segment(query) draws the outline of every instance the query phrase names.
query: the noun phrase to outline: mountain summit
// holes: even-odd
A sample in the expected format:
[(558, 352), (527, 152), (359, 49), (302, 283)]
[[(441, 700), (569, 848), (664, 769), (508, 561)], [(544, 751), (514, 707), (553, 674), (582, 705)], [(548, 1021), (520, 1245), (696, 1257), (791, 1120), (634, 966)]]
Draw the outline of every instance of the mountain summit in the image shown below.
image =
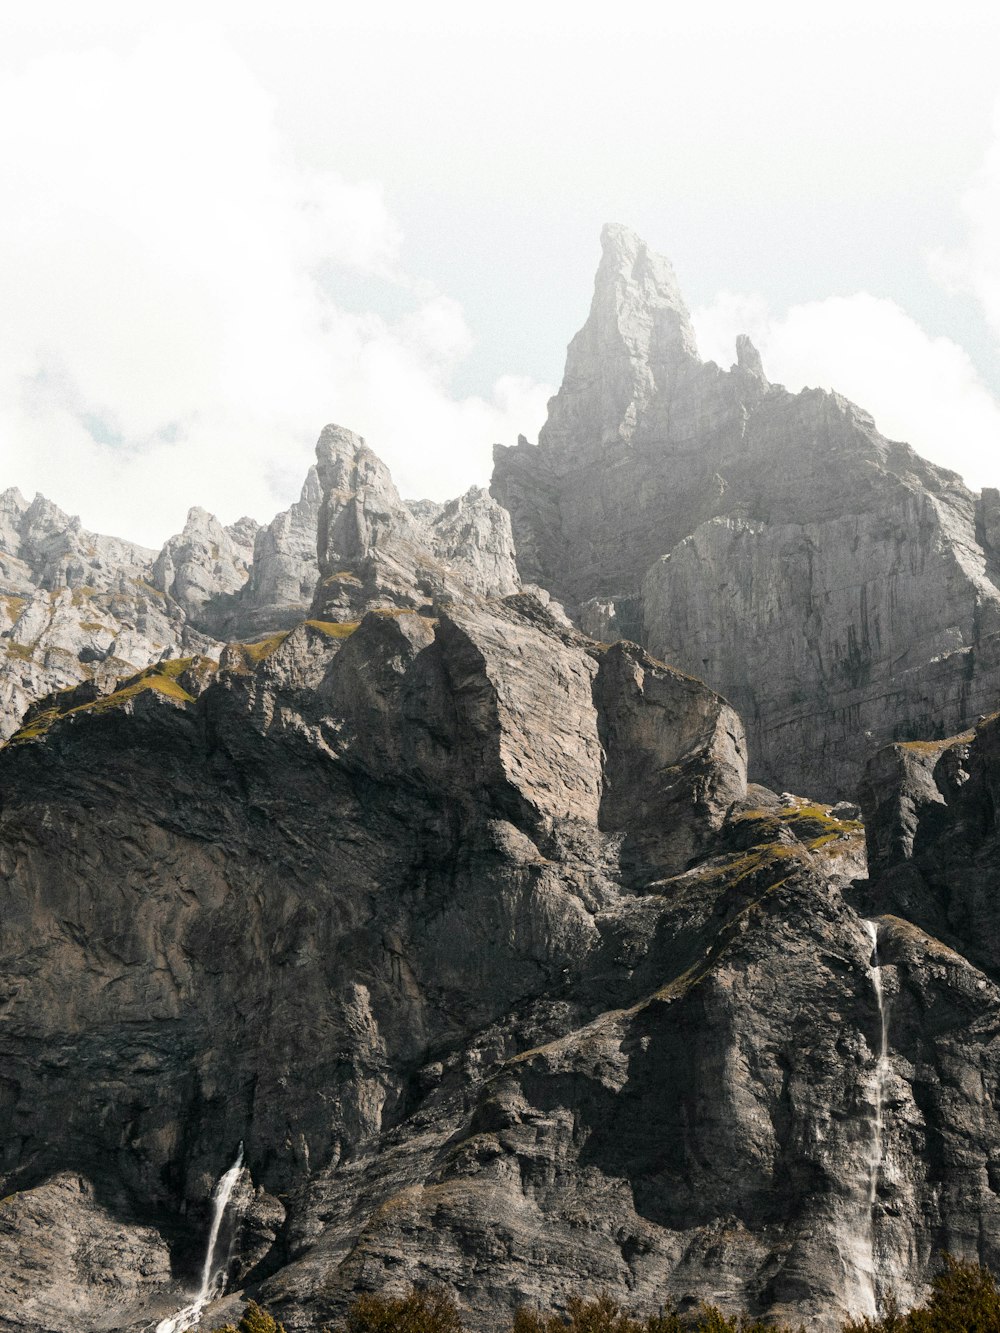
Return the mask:
[(969, 492), (959, 477), (880, 435), (871, 416), (839, 395), (811, 389), (794, 395), (767, 381), (759, 354), (745, 335), (737, 341), (737, 362), (727, 371), (697, 358), (691, 326), (671, 268), (625, 228), (608, 227), (588, 321), (569, 345), (564, 379), (536, 445), (497, 446), (491, 492), (510, 511), (522, 579), (547, 587), (588, 631), (602, 639), (631, 638), (731, 697), (747, 721), (754, 773), (765, 781), (833, 796), (852, 793), (866, 755), (884, 741), (955, 733), (991, 707), (1000, 655), (1000, 552), (996, 546), (998, 494)]

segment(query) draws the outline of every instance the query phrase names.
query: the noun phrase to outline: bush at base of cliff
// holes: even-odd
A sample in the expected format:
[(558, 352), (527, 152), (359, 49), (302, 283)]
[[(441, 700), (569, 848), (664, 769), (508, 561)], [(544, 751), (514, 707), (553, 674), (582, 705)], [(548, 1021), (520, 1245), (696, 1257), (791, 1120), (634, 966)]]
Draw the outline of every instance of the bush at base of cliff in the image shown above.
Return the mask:
[(227, 1325), (216, 1328), (212, 1333), (285, 1333), (284, 1326), (279, 1322), (267, 1311), (253, 1301), (249, 1301), (238, 1325)]
[(842, 1333), (1000, 1333), (1000, 1289), (992, 1272), (974, 1263), (961, 1261), (945, 1254), (942, 1271), (933, 1279), (931, 1294), (926, 1304), (903, 1313), (891, 1297), (881, 1318), (846, 1321)]
[(463, 1333), (463, 1327), (457, 1306), (451, 1296), (439, 1290), (425, 1291), (414, 1290), (404, 1297), (391, 1297), (364, 1295), (357, 1298), (348, 1311), (345, 1322), (335, 1333)]
[(637, 1319), (622, 1311), (610, 1297), (604, 1295), (588, 1302), (577, 1299), (569, 1300), (566, 1317), (554, 1314), (544, 1315), (523, 1309), (516, 1311), (512, 1333), (780, 1333), (774, 1325), (746, 1317), (730, 1318), (714, 1307), (703, 1307), (699, 1315), (682, 1317), (672, 1312)]

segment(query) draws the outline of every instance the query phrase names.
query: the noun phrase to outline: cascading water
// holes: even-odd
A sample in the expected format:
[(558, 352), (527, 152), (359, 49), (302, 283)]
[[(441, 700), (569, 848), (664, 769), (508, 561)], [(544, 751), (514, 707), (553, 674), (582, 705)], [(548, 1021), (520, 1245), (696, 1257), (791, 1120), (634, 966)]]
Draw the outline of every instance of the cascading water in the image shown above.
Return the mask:
[(874, 1207), (884, 1155), (884, 1106), (886, 1098), (886, 1088), (890, 1070), (888, 1051), (888, 1015), (885, 1000), (878, 949), (878, 928), (876, 922), (865, 919), (864, 926), (871, 939), (872, 949), (870, 968), (879, 1011), (880, 1025), (880, 1046), (875, 1074), (874, 1103), (875, 1109), (869, 1182), (869, 1209)]
[(216, 1252), (224, 1216), (237, 1180), (243, 1168), (243, 1145), (241, 1141), (235, 1162), (218, 1181), (212, 1196), (213, 1214), (201, 1276), (201, 1285), (193, 1301), (175, 1314), (157, 1324), (155, 1333), (182, 1333), (199, 1325), (203, 1308), (211, 1301), (224, 1293), (229, 1255), (218, 1256)]

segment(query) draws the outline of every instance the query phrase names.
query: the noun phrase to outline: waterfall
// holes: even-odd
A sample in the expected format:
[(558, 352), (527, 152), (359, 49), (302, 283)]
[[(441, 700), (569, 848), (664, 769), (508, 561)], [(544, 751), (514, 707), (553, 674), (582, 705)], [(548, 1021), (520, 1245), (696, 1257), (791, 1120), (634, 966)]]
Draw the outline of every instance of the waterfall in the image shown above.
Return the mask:
[(873, 1208), (876, 1200), (878, 1184), (884, 1156), (884, 1106), (886, 1098), (886, 1088), (890, 1070), (888, 1051), (888, 1015), (885, 1000), (878, 949), (878, 930), (876, 922), (866, 919), (863, 923), (872, 943), (870, 966), (872, 980), (878, 1005), (880, 1022), (880, 1045), (875, 1076), (875, 1110), (869, 1183), (869, 1209)]
[(212, 1195), (213, 1213), (202, 1270), (200, 1287), (193, 1301), (175, 1314), (157, 1323), (155, 1333), (182, 1333), (199, 1325), (204, 1306), (222, 1294), (226, 1283), (229, 1254), (216, 1255), (223, 1219), (232, 1193), (243, 1166), (243, 1144), (241, 1140), (235, 1162), (218, 1181)]

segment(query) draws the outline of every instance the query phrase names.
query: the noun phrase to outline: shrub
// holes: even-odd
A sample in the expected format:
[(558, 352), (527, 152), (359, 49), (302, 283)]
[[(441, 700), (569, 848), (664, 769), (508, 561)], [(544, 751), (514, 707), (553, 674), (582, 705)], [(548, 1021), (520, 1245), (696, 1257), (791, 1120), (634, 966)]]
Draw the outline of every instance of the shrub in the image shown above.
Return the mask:
[(338, 1333), (463, 1333), (463, 1327), (457, 1306), (448, 1293), (436, 1289), (427, 1291), (414, 1290), (402, 1297), (363, 1295), (354, 1300)]
[(729, 1318), (715, 1307), (704, 1306), (698, 1315), (681, 1317), (675, 1312), (669, 1311), (639, 1319), (624, 1313), (606, 1293), (587, 1303), (579, 1299), (569, 1300), (566, 1318), (554, 1314), (544, 1315), (521, 1308), (515, 1315), (513, 1333), (779, 1333), (772, 1324), (744, 1316)]
[(977, 1264), (958, 1260), (945, 1253), (942, 1270), (933, 1278), (931, 1294), (926, 1304), (902, 1314), (894, 1297), (887, 1300), (884, 1315), (876, 1319), (848, 1320), (843, 1326), (843, 1333), (1000, 1333), (1000, 1289), (993, 1274)]
[(279, 1322), (266, 1310), (251, 1300), (246, 1306), (238, 1325), (227, 1325), (216, 1328), (212, 1333), (285, 1333), (284, 1326)]

